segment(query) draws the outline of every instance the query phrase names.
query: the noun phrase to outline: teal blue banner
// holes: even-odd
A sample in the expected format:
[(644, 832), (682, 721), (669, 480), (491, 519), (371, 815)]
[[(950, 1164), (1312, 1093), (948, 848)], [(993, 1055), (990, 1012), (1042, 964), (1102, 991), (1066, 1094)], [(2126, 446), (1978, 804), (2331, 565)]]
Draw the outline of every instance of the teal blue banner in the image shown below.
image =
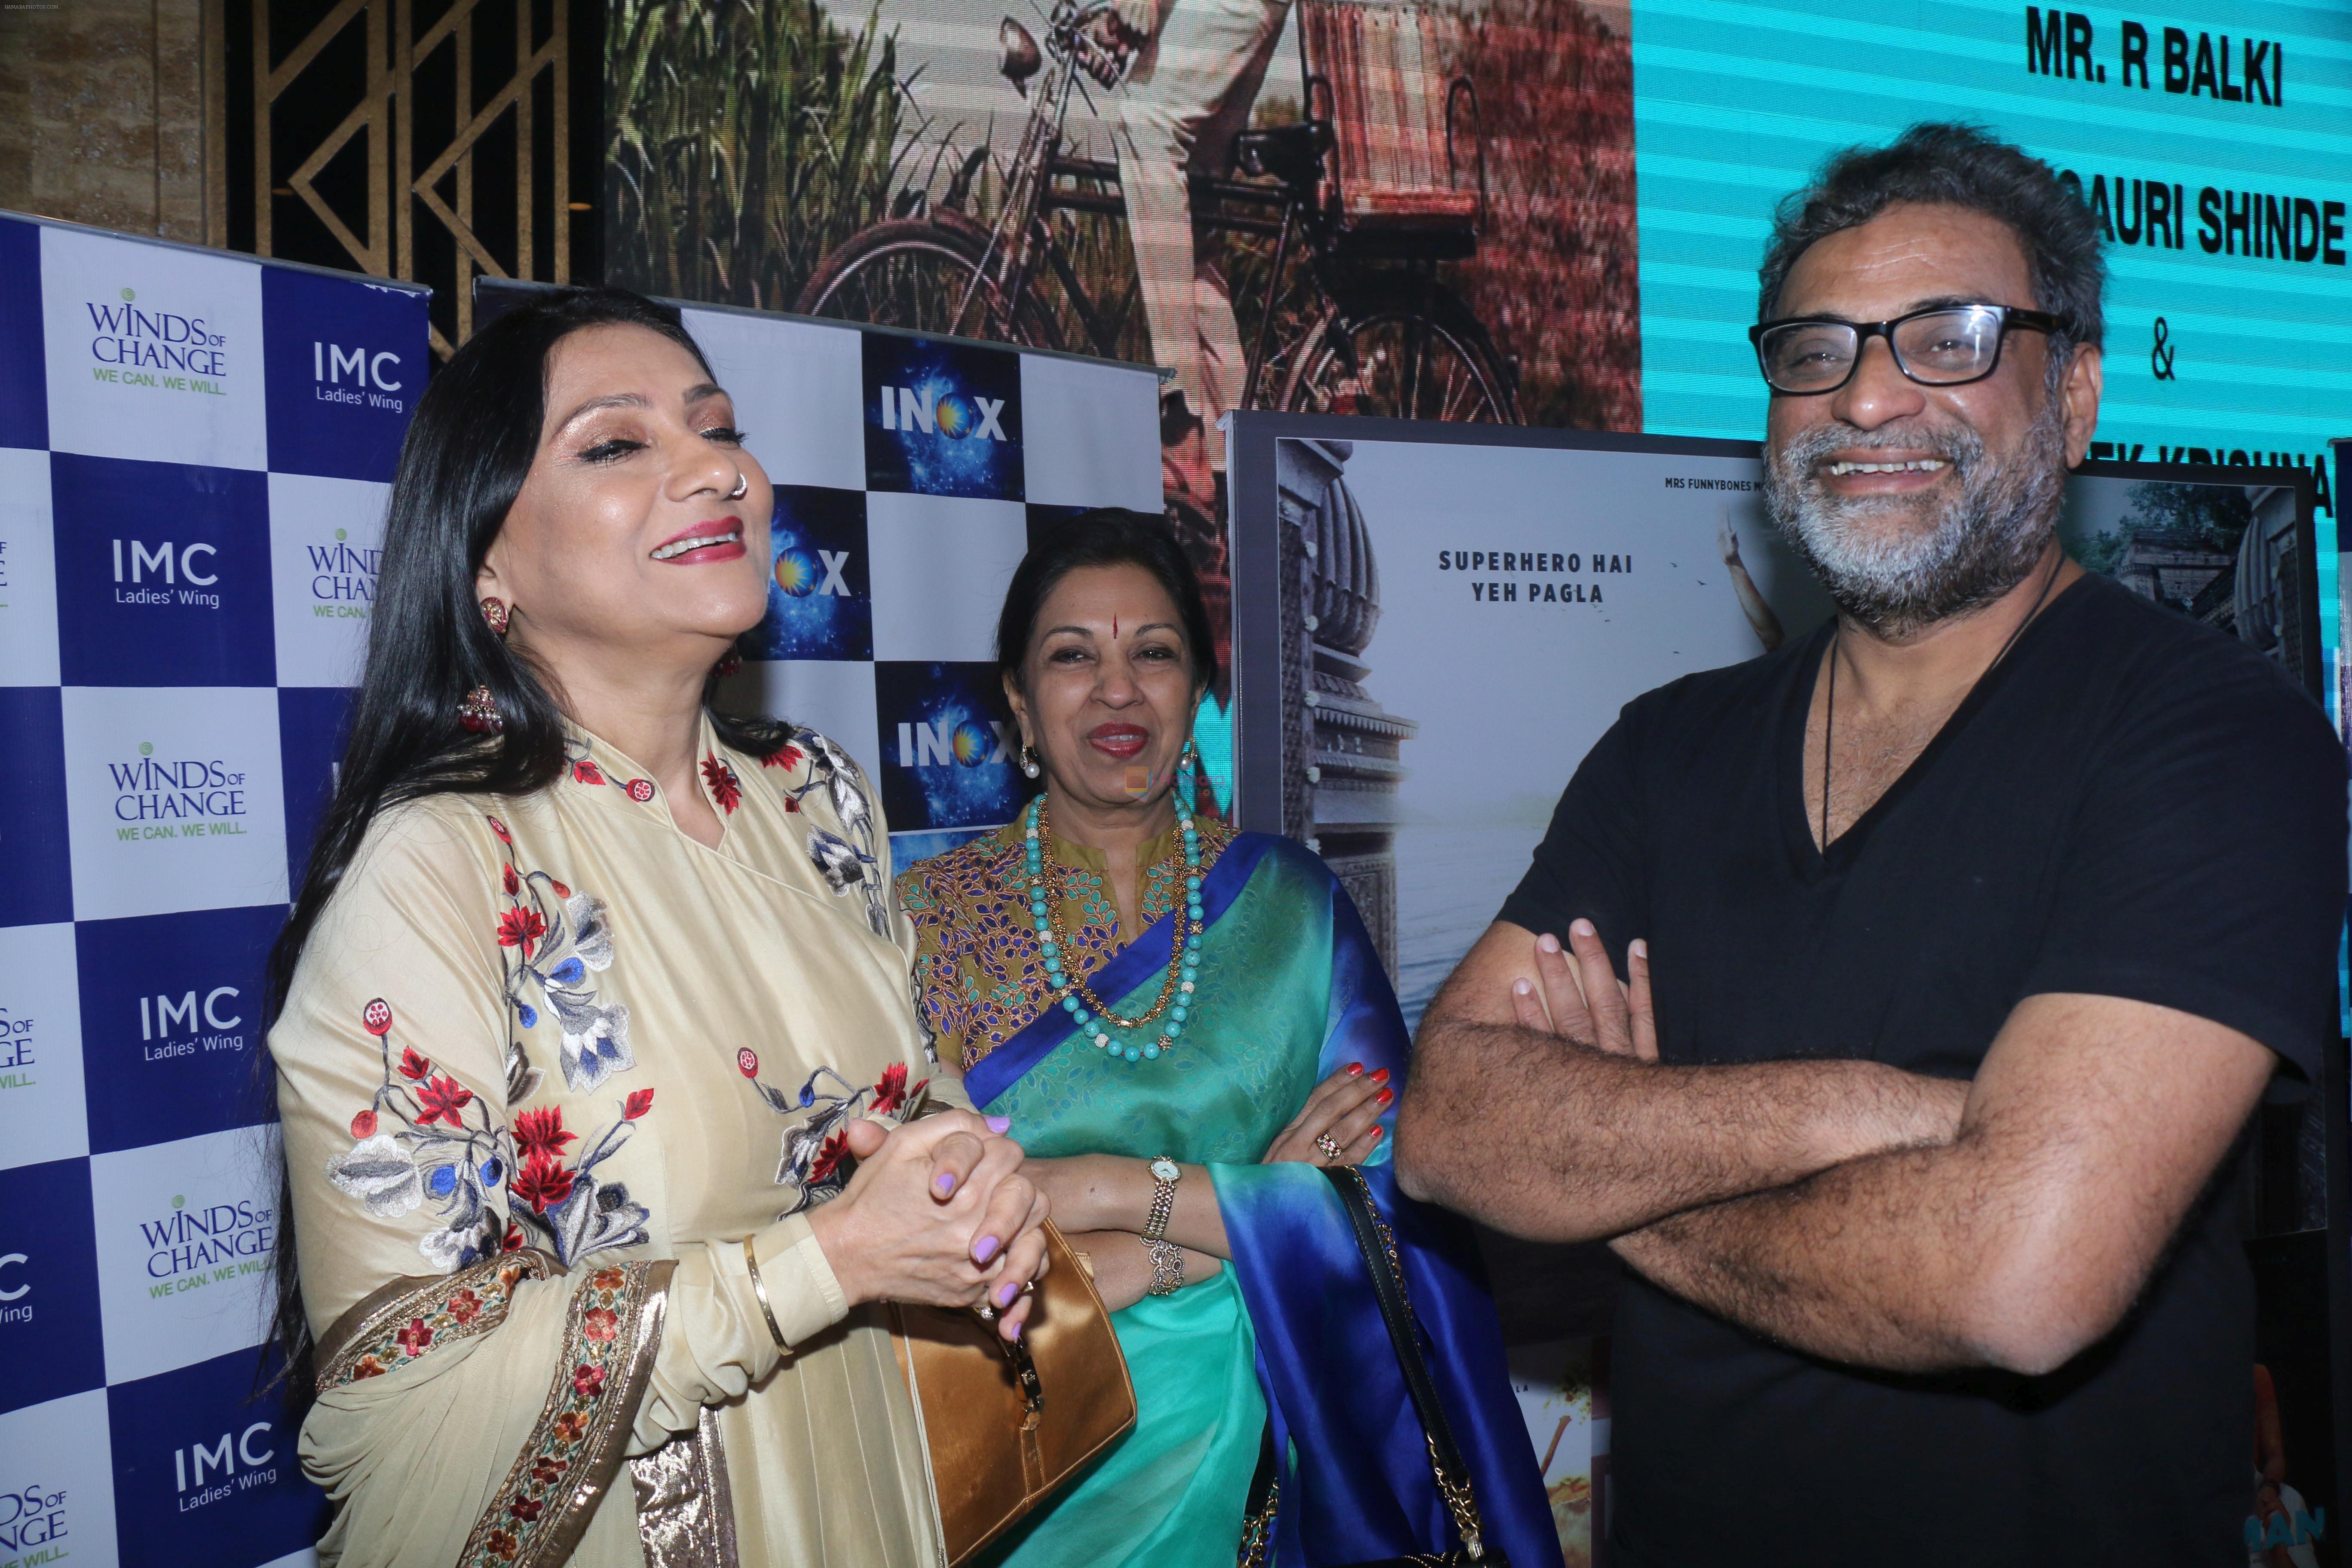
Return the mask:
[[(1773, 205), (1834, 149), (1887, 138), (1919, 119), (1971, 119), (2017, 142), (2078, 181), (2111, 238), (2103, 457), (2321, 466), (2328, 437), (2352, 434), (2352, 6), (2180, 0), (2165, 10), (2064, 9), (2021, 5), (1822, 0), (1800, 7), (1699, 0), (1635, 0), (1633, 11), (1644, 427), (1654, 434), (1758, 437), (1765, 399), (1742, 330), (1756, 317), (1756, 271)], [(2333, 521), (2327, 477), (2322, 479), (2323, 525)]]

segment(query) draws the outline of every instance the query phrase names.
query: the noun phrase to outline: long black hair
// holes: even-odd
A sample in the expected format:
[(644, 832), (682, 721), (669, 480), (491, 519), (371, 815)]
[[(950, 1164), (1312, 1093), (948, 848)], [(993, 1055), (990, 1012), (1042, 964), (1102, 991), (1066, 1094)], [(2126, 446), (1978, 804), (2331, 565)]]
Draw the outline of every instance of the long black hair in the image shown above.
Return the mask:
[[(554, 347), (571, 333), (593, 327), (632, 324), (657, 333), (688, 351), (709, 374), (709, 363), (675, 310), (624, 289), (598, 288), (559, 290), (512, 309), (479, 331), (436, 374), (418, 401), (392, 484), (363, 674), (354, 693), (332, 798), (318, 830), (290, 914), (268, 960), (264, 1030), (278, 1017), (309, 937), (378, 816), (387, 807), (440, 793), (526, 795), (552, 784), (564, 767), (564, 717), (541, 672), (487, 626), (477, 598), (477, 576), (533, 463), (544, 422), (545, 379)], [(276, 1369), (266, 1379), (285, 1379), (297, 1406), (309, 1401), (313, 1345), (297, 1273), (290, 1173), (280, 1152), (274, 1258)], [(732, 748), (764, 758), (789, 739), (788, 728), (770, 720), (730, 716), (710, 710), (714, 730)], [(460, 704), (475, 687), (488, 687), (505, 725), (495, 738), (469, 733), (459, 721)], [(718, 680), (715, 671), (703, 693), (708, 710)]]

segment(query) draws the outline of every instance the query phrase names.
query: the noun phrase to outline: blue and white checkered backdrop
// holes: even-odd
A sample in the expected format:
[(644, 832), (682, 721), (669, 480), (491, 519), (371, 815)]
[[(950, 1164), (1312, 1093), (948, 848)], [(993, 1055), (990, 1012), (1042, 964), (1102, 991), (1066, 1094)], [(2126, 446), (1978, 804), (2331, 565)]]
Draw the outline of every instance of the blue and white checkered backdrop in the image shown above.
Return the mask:
[[(308, 1561), (323, 1503), (299, 1475), (293, 1432), (253, 1392), (275, 1215), (265, 1156), (272, 1111), (255, 1078), (264, 959), (320, 810), (370, 612), (385, 498), (398, 445), (428, 369), (426, 296), (421, 289), (0, 215), (0, 1568), (61, 1561), (235, 1568)], [(1159, 506), (1155, 376), (1141, 369), (907, 339), (741, 311), (688, 312), (778, 490), (771, 615), (747, 642), (746, 697), (835, 736), (883, 782), (901, 863), (1009, 817), (1015, 792), (990, 663), (995, 605), (1036, 521), (1086, 505)]]

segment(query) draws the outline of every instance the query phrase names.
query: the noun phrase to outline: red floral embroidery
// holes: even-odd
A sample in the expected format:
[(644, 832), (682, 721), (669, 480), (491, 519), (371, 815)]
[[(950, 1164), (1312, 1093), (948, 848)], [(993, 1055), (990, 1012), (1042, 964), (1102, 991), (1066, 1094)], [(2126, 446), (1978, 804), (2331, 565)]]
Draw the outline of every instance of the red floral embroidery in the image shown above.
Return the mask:
[(519, 1224), (509, 1220), (501, 1239), (500, 1250), (503, 1254), (521, 1250), (526, 1241)]
[(803, 753), (797, 746), (789, 743), (761, 759), (763, 767), (788, 769), (798, 766), (803, 759)]
[(887, 1068), (873, 1089), (874, 1100), (870, 1109), (873, 1114), (890, 1114), (928, 1087), (928, 1079), (917, 1082), (909, 1089), (908, 1082), (908, 1068), (904, 1062), (893, 1064)]
[(564, 1129), (562, 1123), (562, 1107), (522, 1111), (517, 1119), (515, 1133), (519, 1148), (526, 1160), (536, 1158), (560, 1160), (567, 1144), (577, 1140), (577, 1135)]
[(715, 802), (730, 816), (737, 808), (741, 797), (740, 784), (732, 770), (712, 752), (707, 754), (701, 765), (702, 774)]
[[(616, 1413), (612, 1402), (627, 1388), (633, 1358), (627, 1331), (646, 1294), (651, 1265), (641, 1263), (597, 1270), (574, 1296), (552, 1399), (458, 1561), (461, 1568), (483, 1568), (486, 1563), (509, 1562), (543, 1552), (566, 1522), (577, 1523), (580, 1498), (573, 1473), (593, 1456), (593, 1435)], [(508, 1263), (500, 1268), (520, 1269), (520, 1263)]]
[(473, 1093), (452, 1078), (439, 1077), (426, 1079), (418, 1089), (417, 1095), (423, 1109), (417, 1119), (419, 1125), (428, 1125), (437, 1120), (444, 1120), (453, 1128), (462, 1128), (462, 1108), (473, 1101)]
[(379, 1121), (375, 1111), (370, 1110), (358, 1112), (350, 1122), (350, 1131), (354, 1140), (364, 1140), (375, 1134)]
[(649, 1088), (629, 1093), (625, 1103), (624, 1120), (634, 1121), (646, 1114), (650, 1109), (655, 1097), (655, 1089)]
[(524, 958), (528, 959), (537, 940), (545, 933), (546, 922), (537, 911), (520, 908), (509, 909), (500, 918), (498, 931), (499, 945), (518, 948)]
[(512, 1191), (521, 1199), (541, 1213), (560, 1205), (570, 1196), (575, 1176), (554, 1161), (541, 1155), (530, 1159), (514, 1179)]
[(826, 1138), (812, 1165), (804, 1184), (813, 1186), (832, 1180), (849, 1152), (845, 1131), (835, 1133)]
[(505, 894), (510, 897), (516, 896), (520, 890), (520, 882), (519, 874), (514, 865), (507, 864), (502, 868), (502, 888)]
[(740, 1071), (747, 1078), (755, 1078), (759, 1070), (759, 1058), (749, 1047), (738, 1050), (736, 1060)]
[(604, 777), (593, 761), (583, 757), (574, 762), (572, 768), (573, 775), (578, 782), (592, 784), (601, 784), (606, 782)]
[(527, 1257), (477, 1266), (422, 1294), (390, 1309), (391, 1316), (371, 1321), (362, 1339), (345, 1347), (320, 1372), (317, 1386), (322, 1394), (359, 1378), (377, 1376), (430, 1351), (494, 1329), (505, 1320), (515, 1284), (527, 1278), (544, 1278), (549, 1265)]
[(784, 808), (789, 813), (799, 813), (803, 809), (798, 801), (788, 795), (784, 799)]
[(497, 837), (503, 842), (510, 846), (513, 842), (510, 834), (505, 825), (498, 817), (491, 816), (486, 818)]
[(432, 1071), (430, 1059), (421, 1056), (411, 1047), (404, 1047), (399, 1068), (401, 1074), (413, 1080), (423, 1079)]
[(370, 1035), (381, 1037), (391, 1029), (394, 1020), (393, 1013), (387, 1002), (380, 997), (367, 1003), (362, 1013), (363, 1026)]
[(641, 803), (651, 802), (656, 793), (656, 787), (649, 779), (638, 778), (631, 781), (625, 786), (625, 792), (632, 799)]

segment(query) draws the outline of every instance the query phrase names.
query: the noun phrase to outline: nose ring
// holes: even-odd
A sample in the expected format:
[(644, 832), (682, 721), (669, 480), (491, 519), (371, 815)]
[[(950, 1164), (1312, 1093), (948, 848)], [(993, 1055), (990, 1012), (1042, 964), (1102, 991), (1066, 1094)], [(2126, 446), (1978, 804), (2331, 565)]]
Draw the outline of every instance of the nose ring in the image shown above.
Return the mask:
[(748, 493), (748, 476), (739, 470), (738, 484), (726, 499), (732, 500), (740, 500)]

